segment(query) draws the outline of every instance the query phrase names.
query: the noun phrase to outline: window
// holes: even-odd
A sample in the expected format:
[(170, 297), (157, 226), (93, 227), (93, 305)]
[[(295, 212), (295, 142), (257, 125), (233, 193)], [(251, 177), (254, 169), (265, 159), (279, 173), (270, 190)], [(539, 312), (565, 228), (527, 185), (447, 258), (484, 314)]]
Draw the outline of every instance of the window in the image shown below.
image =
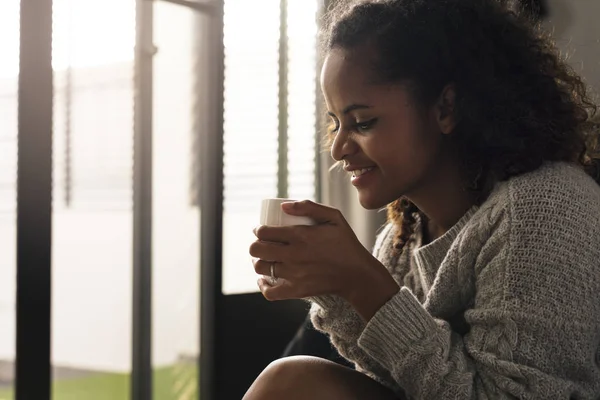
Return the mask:
[(197, 161), (194, 156), (198, 128), (197, 123), (202, 116), (195, 113), (196, 100), (201, 96), (195, 93), (198, 76), (197, 62), (203, 56), (197, 51), (202, 26), (207, 23), (207, 17), (192, 9), (164, 2), (154, 2), (154, 42), (158, 50), (153, 61), (153, 107), (152, 114), (153, 128), (152, 279), (152, 365), (154, 373), (153, 388), (154, 399), (175, 400), (196, 399), (197, 391), (200, 315), (199, 305), (200, 269), (200, 210), (194, 202), (190, 203), (190, 186)]
[(86, 399), (92, 393), (97, 396), (116, 400), (129, 398), (129, 378), (131, 367), (132, 238), (133, 234), (132, 197), (134, 82), (135, 0), (54, 0), (53, 20), (54, 116), (53, 155), (52, 327), (53, 399), (58, 400), (72, 398)]
[(17, 77), (19, 65), (19, 0), (3, 0), (0, 6), (0, 39), (0, 53), (3, 59), (0, 65), (0, 241), (2, 248), (0, 252), (0, 399), (11, 399), (14, 375), (16, 319), (16, 214), (17, 142), (17, 92), (18, 86)]
[[(247, 250), (254, 239), (252, 228), (258, 225), (261, 198), (278, 197), (278, 186), (287, 187), (287, 197), (301, 199), (315, 199), (315, 142), (316, 36), (317, 32), (316, 17), (318, 1), (288, 0), (283, 29), (280, 24), (281, 0), (266, 0), (259, 2), (250, 2), (243, 0), (226, 0), (225, 4), (224, 25), (225, 59), (224, 172), (225, 180), (223, 228), (223, 291), (227, 294), (256, 291), (256, 277)], [(280, 34), (282, 30), (288, 34), (284, 37), (287, 53), (284, 58), (288, 73), (284, 75), (287, 81), (279, 81)], [(287, 121), (286, 129), (279, 130), (279, 109), (280, 83), (284, 85), (282, 93), (288, 92), (285, 101), (288, 106), (283, 121)], [(279, 146), (280, 134), (287, 143), (286, 165), (280, 165)], [(277, 180), (280, 170), (286, 171), (283, 184)]]
[[(133, 209), (132, 199), (134, 83), (135, 0), (54, 0), (53, 21), (54, 115), (53, 137), (52, 328), (53, 398), (86, 398), (87, 394), (114, 399), (128, 399), (131, 367)], [(283, 21), (279, 1), (225, 0), (226, 85), (225, 90), (225, 140), (224, 291), (229, 293), (254, 291), (256, 278), (247, 252), (257, 223), (261, 198), (278, 196), (278, 187), (285, 187), (287, 197), (315, 199), (315, 69), (317, 0), (287, 0)], [(154, 30), (158, 53), (155, 59), (153, 215), (153, 337), (154, 394), (158, 397), (184, 398), (197, 390), (194, 362), (198, 354), (199, 211), (195, 197), (197, 144), (193, 135), (194, 68), (191, 43), (200, 17), (184, 6), (155, 2)], [(0, 50), (5, 58), (0, 68), (0, 239), (8, 251), (0, 251), (0, 399), (12, 396), (5, 379), (14, 362), (15, 322), (15, 234), (17, 142), (18, 0), (4, 0), (0, 6)], [(281, 95), (288, 106), (279, 114)], [(279, 80), (281, 64), (287, 71)], [(288, 144), (284, 147), (277, 146), (281, 138)], [(281, 61), (279, 48), (287, 49)]]
[[(135, 38), (135, 0), (110, 0), (101, 4), (92, 1), (54, 0), (53, 29), (53, 65), (55, 73), (54, 126), (54, 204), (54, 210), (71, 209), (75, 211), (128, 211), (132, 208), (133, 116), (133, 62)], [(110, 21), (111, 29), (106, 29), (106, 21)]]

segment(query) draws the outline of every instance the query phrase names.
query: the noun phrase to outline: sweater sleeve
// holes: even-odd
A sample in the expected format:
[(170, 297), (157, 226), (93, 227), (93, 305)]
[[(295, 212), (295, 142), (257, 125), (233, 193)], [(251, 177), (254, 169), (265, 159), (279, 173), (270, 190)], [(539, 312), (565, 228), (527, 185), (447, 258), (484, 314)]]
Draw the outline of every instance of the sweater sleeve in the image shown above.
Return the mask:
[(446, 320), (432, 316), (427, 310), (427, 303), (421, 304), (408, 289), (404, 288), (378, 311), (365, 327), (358, 341), (359, 346), (389, 372), (397, 385), (414, 399), (568, 399), (572, 398), (595, 399), (600, 391), (598, 341), (600, 329), (600, 307), (597, 298), (600, 288), (600, 255), (598, 218), (575, 212), (565, 218), (523, 214), (509, 210), (501, 221), (483, 221), (478, 228), (464, 230), (451, 250), (462, 265), (471, 263), (475, 271), (473, 282), (460, 282), (461, 285), (473, 285), (474, 303), (468, 307), (463, 316), (471, 329), (464, 335), (457, 334)]
[[(340, 297), (332, 295), (310, 297), (311, 304), (310, 317), (314, 327), (328, 335), (331, 342), (342, 356), (355, 364), (356, 369), (368, 375), (380, 383), (397, 392), (400, 390), (395, 384), (388, 371), (376, 361), (364, 350), (358, 346), (358, 340), (366, 324), (350, 304)], [(373, 249), (373, 255), (381, 261), (380, 253), (383, 246), (389, 241), (392, 234), (392, 225), (388, 224), (379, 234)]]

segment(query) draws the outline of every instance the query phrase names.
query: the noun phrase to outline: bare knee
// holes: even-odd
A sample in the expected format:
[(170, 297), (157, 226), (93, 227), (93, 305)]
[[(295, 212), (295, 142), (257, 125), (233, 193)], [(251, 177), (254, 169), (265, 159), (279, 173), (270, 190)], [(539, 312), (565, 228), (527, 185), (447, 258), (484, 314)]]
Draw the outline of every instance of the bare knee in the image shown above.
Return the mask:
[(259, 400), (282, 399), (296, 400), (309, 399), (343, 399), (348, 400), (356, 398), (383, 399), (393, 398), (389, 392), (366, 376), (358, 372), (326, 360), (314, 357), (304, 356), (295, 356), (277, 360), (271, 363), (259, 376), (252, 385), (242, 400)]
[[(254, 382), (242, 400), (256, 400), (281, 399), (282, 393), (295, 393), (298, 386), (303, 384), (310, 375), (311, 369), (315, 362), (320, 362), (314, 357), (294, 356), (276, 360), (270, 363), (262, 372)], [(291, 398), (291, 396), (287, 396), (284, 398)]]

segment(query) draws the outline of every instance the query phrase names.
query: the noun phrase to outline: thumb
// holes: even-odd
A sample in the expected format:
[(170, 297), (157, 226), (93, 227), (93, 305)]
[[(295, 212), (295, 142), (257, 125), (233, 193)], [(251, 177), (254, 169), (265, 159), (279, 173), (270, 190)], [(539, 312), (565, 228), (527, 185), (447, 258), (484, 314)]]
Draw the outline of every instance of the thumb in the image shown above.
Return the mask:
[(311, 218), (319, 224), (326, 223), (339, 222), (342, 213), (337, 209), (307, 200), (302, 200), (304, 201), (285, 202), (281, 204), (282, 210), (287, 214), (298, 216), (302, 216)]

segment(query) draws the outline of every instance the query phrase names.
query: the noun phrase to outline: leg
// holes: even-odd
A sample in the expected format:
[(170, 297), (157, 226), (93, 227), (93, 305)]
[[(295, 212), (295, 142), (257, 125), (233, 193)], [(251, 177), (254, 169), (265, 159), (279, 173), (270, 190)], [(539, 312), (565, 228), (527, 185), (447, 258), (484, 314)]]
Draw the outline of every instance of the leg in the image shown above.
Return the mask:
[(375, 400), (398, 400), (392, 392), (362, 373), (321, 358), (302, 356), (295, 356), (277, 360), (270, 364), (258, 377), (244, 396), (243, 400), (272, 400), (276, 399), (297, 400), (360, 400), (364, 399)]

